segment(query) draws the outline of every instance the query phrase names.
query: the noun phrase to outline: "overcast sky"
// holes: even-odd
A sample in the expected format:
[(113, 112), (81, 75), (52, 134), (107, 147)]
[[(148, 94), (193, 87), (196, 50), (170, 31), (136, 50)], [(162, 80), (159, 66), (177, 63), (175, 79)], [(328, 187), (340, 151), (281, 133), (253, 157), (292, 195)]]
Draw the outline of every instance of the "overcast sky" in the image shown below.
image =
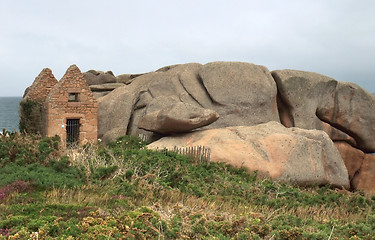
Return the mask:
[(284, 69), (292, 69), (317, 72), (332, 77), (337, 80), (355, 82), (369, 91), (375, 93), (375, 0), (198, 0), (66, 0), (62, 1), (42, 0), (0, 0), (0, 96), (22, 96), (24, 89), (30, 85), (42, 69), (46, 67), (51, 68), (56, 78), (60, 79), (70, 64), (76, 64), (83, 72), (92, 69), (105, 71), (112, 70), (115, 75), (127, 73), (139, 73), (151, 71), (167, 65), (192, 62), (205, 63), (215, 61), (244, 61), (266, 66), (269, 70)]

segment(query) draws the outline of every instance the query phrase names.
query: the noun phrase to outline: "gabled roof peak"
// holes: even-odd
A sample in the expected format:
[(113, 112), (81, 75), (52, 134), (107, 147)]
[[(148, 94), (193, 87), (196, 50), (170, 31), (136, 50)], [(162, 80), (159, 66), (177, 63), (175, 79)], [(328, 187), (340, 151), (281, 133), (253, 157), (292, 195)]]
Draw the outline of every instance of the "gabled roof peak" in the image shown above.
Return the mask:
[(49, 68), (43, 68), (41, 72), (40, 73), (40, 74), (45, 73), (52, 74), (52, 70)]
[(45, 76), (47, 76), (51, 79), (53, 79), (57, 81), (54, 76), (51, 69), (49, 68), (44, 68), (38, 75), (36, 78), (36, 80), (39, 79), (37, 80), (42, 79), (44, 79)]
[(66, 73), (71, 72), (77, 72), (81, 73), (80, 69), (77, 67), (78, 66), (74, 64), (70, 66), (69, 67), (66, 71)]
[(59, 84), (61, 84), (61, 82), (70, 81), (71, 81), (73, 77), (75, 80), (73, 81), (75, 81), (79, 80), (77, 79), (84, 80), (83, 74), (82, 73), (78, 67), (74, 64), (68, 68), (62, 78), (60, 79)]
[(57, 79), (54, 76), (51, 69), (47, 68), (44, 68), (35, 79), (31, 86), (25, 91), (24, 98), (27, 99), (31, 99), (37, 101), (42, 102), (45, 100), (51, 89), (54, 86), (58, 83)]

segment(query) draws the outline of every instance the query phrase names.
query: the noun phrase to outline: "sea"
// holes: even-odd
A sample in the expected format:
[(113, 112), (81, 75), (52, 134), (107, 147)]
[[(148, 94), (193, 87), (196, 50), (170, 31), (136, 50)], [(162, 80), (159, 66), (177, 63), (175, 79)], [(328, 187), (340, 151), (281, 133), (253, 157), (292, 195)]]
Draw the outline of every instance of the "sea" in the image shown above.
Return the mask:
[(5, 129), (9, 131), (15, 131), (13, 130), (19, 131), (19, 104), (22, 99), (22, 97), (0, 97), (0, 132), (2, 132), (4, 128)]

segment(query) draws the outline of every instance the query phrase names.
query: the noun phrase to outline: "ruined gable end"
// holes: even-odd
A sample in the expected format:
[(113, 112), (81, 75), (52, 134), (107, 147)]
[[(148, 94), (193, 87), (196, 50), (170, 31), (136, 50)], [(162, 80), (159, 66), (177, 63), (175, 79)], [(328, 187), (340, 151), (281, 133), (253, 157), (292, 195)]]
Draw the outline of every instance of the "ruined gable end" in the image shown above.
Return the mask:
[(44, 120), (45, 112), (44, 103), (51, 90), (58, 82), (54, 76), (49, 68), (44, 68), (40, 73), (35, 79), (32, 85), (28, 87), (22, 100), (20, 103), (20, 119), (19, 126), (21, 132), (25, 131), (29, 133), (45, 135), (45, 118)]
[(24, 97), (26, 99), (37, 101), (41, 103), (43, 103), (47, 97), (52, 88), (58, 83), (57, 79), (54, 76), (50, 68), (44, 68), (40, 73), (35, 79), (33, 83), (28, 89)]

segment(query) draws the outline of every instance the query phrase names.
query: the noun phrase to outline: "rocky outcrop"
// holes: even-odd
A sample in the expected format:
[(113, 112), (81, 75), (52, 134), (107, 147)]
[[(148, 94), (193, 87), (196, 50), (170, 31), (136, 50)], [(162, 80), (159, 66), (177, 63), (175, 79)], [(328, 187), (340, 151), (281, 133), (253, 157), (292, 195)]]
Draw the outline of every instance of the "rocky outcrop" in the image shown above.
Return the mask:
[[(120, 75), (117, 80), (129, 84), (114, 90), (104, 97), (99, 98), (99, 136), (105, 141), (113, 140), (124, 134), (137, 135), (141, 134), (148, 136), (152, 140), (159, 139), (163, 135), (195, 130), (218, 129), (235, 126), (252, 126), (273, 121), (280, 122), (288, 128), (297, 127), (301, 129), (322, 130), (334, 141), (343, 158), (349, 173), (350, 182), (354, 182), (360, 172), (366, 172), (362, 167), (367, 152), (375, 152), (375, 96), (362, 89), (355, 84), (340, 82), (326, 76), (315, 73), (292, 70), (277, 70), (270, 73), (265, 67), (248, 63), (232, 62), (214, 62), (203, 65), (196, 63), (184, 64), (167, 66), (150, 73), (137, 75)], [(187, 123), (191, 113), (199, 110), (186, 110), (185, 115), (165, 113), (166, 109), (172, 105), (185, 105), (204, 111), (211, 110), (217, 113), (220, 118), (206, 126), (201, 125), (191, 126)]]
[(199, 107), (186, 103), (178, 102), (160, 110), (144, 115), (141, 119), (138, 124), (138, 128), (161, 134), (168, 134), (189, 132), (192, 130), (208, 125), (217, 120), (219, 116), (216, 112), (212, 110)]
[(100, 98), (106, 95), (116, 89), (117, 88), (122, 87), (125, 85), (122, 83), (103, 83), (105, 84), (94, 85), (90, 85), (90, 89), (92, 92), (95, 98), (96, 99)]
[(371, 154), (365, 154), (364, 160), (362, 165), (357, 175), (355, 175), (352, 181), (352, 185), (353, 189), (357, 190), (361, 190), (367, 193), (371, 194), (375, 194), (375, 184), (374, 186), (375, 180), (375, 155)]
[(361, 167), (363, 163), (363, 161), (365, 157), (365, 153), (353, 147), (347, 143), (345, 142), (335, 142), (335, 145), (339, 151), (343, 159), (345, 164), (348, 171), (350, 181), (352, 181), (353, 177), (357, 174)]
[(112, 91), (102, 91), (98, 92), (93, 92), (93, 97), (94, 95), (95, 99), (98, 99), (110, 93)]
[(270, 121), (279, 121), (276, 98), (277, 90), (275, 83), (270, 73), (266, 67), (247, 63), (229, 62), (215, 62), (206, 64), (199, 72), (199, 78), (212, 101), (217, 107), (212, 109), (217, 110), (221, 117), (217, 127), (222, 127), (242, 125), (254, 125)]
[(110, 71), (104, 72), (102, 71), (90, 70), (84, 73), (83, 74), (83, 75), (86, 81), (89, 86), (93, 85), (97, 85), (109, 83), (116, 83), (116, 78), (112, 72)]
[(94, 85), (90, 85), (90, 90), (94, 92), (108, 92), (112, 91), (117, 88), (120, 87), (124, 86), (124, 84), (120, 83), (105, 83), (107, 84)]
[(115, 89), (119, 87), (121, 87), (125, 85), (122, 83), (107, 83), (105, 84), (96, 85), (92, 85), (91, 84), (90, 89), (93, 93), (94, 97), (97, 99), (104, 96), (108, 94)]
[[(281, 121), (286, 127), (297, 127), (305, 129), (316, 129), (325, 131), (333, 141), (346, 142), (352, 146), (367, 153), (375, 151), (375, 115), (375, 96), (367, 92), (354, 84), (339, 82), (329, 77), (315, 73), (292, 70), (274, 70), (271, 75), (265, 67), (248, 63), (234, 62), (214, 62), (203, 65), (197, 63), (173, 65), (164, 67), (154, 72), (143, 74), (122, 74), (113, 79), (113, 74), (90, 70), (86, 75), (95, 77), (96, 81), (106, 75), (110, 75), (110, 82), (116, 81), (127, 84), (127, 90), (117, 92), (112, 94), (114, 88), (107, 88), (108, 84), (92, 85), (95, 98), (101, 98), (110, 93), (111, 98), (104, 98), (100, 102), (99, 108), (105, 112), (112, 111), (107, 109), (109, 105), (116, 105), (116, 101), (112, 102), (112, 98), (122, 98), (121, 94), (125, 94), (124, 99), (131, 99), (131, 107), (125, 112), (118, 106), (119, 110), (113, 118), (109, 119), (103, 113), (103, 118), (99, 117), (100, 126), (114, 126), (99, 131), (104, 139), (114, 139), (119, 136), (109, 132), (115, 132), (121, 135), (126, 134), (136, 135), (140, 134), (153, 135), (149, 131), (145, 131), (137, 127), (139, 120), (146, 115), (164, 108), (167, 104), (181, 102), (216, 111), (221, 118), (204, 129), (243, 125), (250, 126), (270, 121)], [(113, 128), (118, 125), (122, 125), (116, 132)]]
[[(138, 122), (145, 115), (164, 108), (166, 104), (181, 102), (190, 104), (197, 107), (213, 110), (220, 115), (219, 119), (204, 128), (214, 128), (244, 125), (250, 126), (271, 121), (279, 121), (276, 98), (277, 94), (276, 84), (267, 68), (249, 63), (229, 62), (216, 62), (203, 65), (196, 63), (184, 64), (164, 67), (156, 72), (145, 74), (136, 78), (137, 80), (126, 86), (113, 91), (99, 100), (99, 136), (105, 140), (113, 140), (122, 135), (126, 134), (137, 135), (141, 133), (148, 135), (153, 133), (138, 128)], [(169, 99), (165, 101), (160, 99)]]
[(374, 186), (375, 178), (375, 154), (367, 154), (351, 146), (347, 143), (343, 142), (336, 142), (335, 144), (339, 151), (345, 163), (348, 172), (352, 190), (361, 190), (367, 193), (374, 194), (375, 192), (375, 184)]
[(116, 82), (128, 85), (128, 84), (132, 83), (135, 78), (141, 76), (145, 74), (122, 74), (117, 76), (116, 77)]
[(256, 126), (240, 126), (198, 131), (188, 134), (165, 137), (147, 146), (151, 149), (161, 149), (165, 148), (172, 149), (175, 147), (204, 146), (211, 149), (211, 161), (224, 162), (237, 167), (246, 167), (250, 172), (258, 170), (258, 174), (283, 182), (292, 182), (300, 185), (327, 184), (349, 188), (349, 183), (348, 172), (338, 151), (326, 133), (316, 130), (307, 130), (296, 128), (287, 128), (276, 122), (270, 122), (265, 124), (260, 124)]
[(375, 152), (375, 96), (352, 83), (339, 82), (331, 78), (315, 73), (291, 70), (281, 70), (272, 72), (277, 84), (279, 93), (279, 106), (282, 123), (289, 127), (292, 126), (308, 129), (314, 129), (325, 130), (334, 141), (346, 141), (364, 152)]

